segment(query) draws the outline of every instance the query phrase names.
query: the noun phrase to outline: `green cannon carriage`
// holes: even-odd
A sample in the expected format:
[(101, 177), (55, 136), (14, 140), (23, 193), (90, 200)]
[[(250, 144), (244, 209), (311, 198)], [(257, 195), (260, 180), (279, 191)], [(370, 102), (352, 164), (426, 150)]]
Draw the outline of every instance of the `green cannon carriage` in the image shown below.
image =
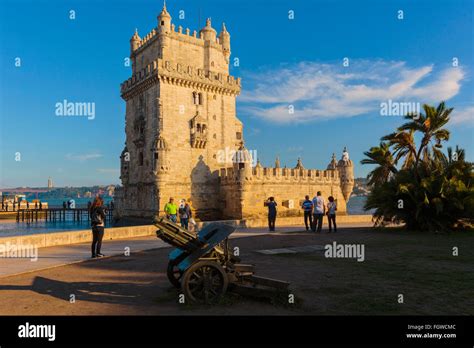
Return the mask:
[(167, 270), (167, 275), (170, 281), (176, 288), (181, 289), (186, 298), (189, 302), (210, 304), (218, 302), (228, 290), (247, 295), (261, 297), (269, 297), (288, 292), (289, 283), (273, 279), (254, 276), (255, 266), (250, 264), (242, 264), (240, 258), (233, 254), (230, 248), (228, 237), (234, 232), (235, 228), (223, 223), (210, 223), (200, 230), (198, 234), (194, 234), (165, 218), (161, 217), (155, 220), (154, 224), (159, 228), (156, 233), (158, 238), (175, 247), (169, 255), (169, 260)]

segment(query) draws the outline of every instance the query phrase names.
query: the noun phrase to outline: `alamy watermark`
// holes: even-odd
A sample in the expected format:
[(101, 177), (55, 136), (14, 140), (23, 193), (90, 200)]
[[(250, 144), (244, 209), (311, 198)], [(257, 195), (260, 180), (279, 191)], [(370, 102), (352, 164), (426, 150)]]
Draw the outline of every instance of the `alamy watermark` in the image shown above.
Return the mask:
[(27, 244), (16, 244), (8, 242), (0, 245), (0, 258), (28, 258), (34, 262), (38, 260), (38, 249), (35, 245)]
[(409, 114), (414, 115), (415, 120), (419, 117), (421, 110), (421, 104), (418, 102), (400, 102), (390, 100), (385, 101), (380, 104), (380, 116), (404, 116)]
[(325, 258), (355, 258), (359, 262), (363, 262), (365, 259), (365, 244), (337, 244), (335, 241), (331, 244), (325, 245)]
[(18, 338), (45, 338), (49, 341), (55, 341), (56, 333), (56, 327), (54, 324), (46, 325), (41, 325), (31, 324), (27, 321), (24, 325), (19, 325), (18, 330)]
[(55, 112), (56, 116), (74, 116), (86, 117), (90, 120), (95, 119), (95, 102), (70, 102), (65, 99), (61, 102), (57, 102), (55, 105)]
[(234, 163), (245, 163), (250, 162), (253, 168), (257, 162), (257, 150), (236, 150), (229, 147), (225, 147), (227, 148), (219, 150), (218, 149), (216, 158), (219, 164), (230, 165)]

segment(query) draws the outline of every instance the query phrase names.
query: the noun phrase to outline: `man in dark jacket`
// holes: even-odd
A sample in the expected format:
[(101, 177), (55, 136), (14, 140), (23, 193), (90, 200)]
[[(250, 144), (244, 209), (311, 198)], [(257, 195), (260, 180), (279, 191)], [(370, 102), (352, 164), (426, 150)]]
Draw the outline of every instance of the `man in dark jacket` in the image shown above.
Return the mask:
[(268, 208), (268, 217), (269, 231), (275, 231), (275, 224), (277, 213), (277, 203), (274, 198), (275, 197), (269, 197), (265, 204)]

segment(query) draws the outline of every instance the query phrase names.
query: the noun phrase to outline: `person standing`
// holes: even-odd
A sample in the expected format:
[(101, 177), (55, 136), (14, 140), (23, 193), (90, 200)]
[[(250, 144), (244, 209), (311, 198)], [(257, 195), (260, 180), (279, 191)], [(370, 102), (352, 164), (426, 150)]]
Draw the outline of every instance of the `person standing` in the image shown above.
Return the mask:
[(302, 208), (304, 212), (304, 219), (306, 230), (307, 231), (308, 231), (310, 227), (311, 229), (313, 224), (312, 216), (313, 206), (313, 202), (309, 199), (309, 195), (305, 195), (305, 200), (302, 205)]
[(165, 205), (164, 209), (166, 216), (166, 218), (170, 220), (175, 223), (177, 222), (177, 214), (178, 208), (176, 204), (174, 202), (174, 198), (172, 197), (170, 197), (169, 202)]
[(189, 212), (188, 229), (189, 231), (195, 233), (196, 235), (198, 231), (197, 224), (192, 214), (192, 203), (190, 199), (188, 199), (186, 203), (186, 204), (189, 208)]
[(336, 219), (336, 215), (337, 205), (333, 197), (334, 196), (329, 196), (328, 199), (327, 207), (327, 211), (329, 230), (329, 234), (332, 230), (332, 223), (334, 226), (334, 232), (337, 232)]
[(92, 254), (92, 258), (102, 257), (106, 255), (101, 254), (101, 250), (102, 240), (104, 235), (105, 221), (105, 213), (102, 199), (98, 195), (92, 204), (90, 212), (91, 223), (93, 238), (91, 248)]
[(275, 197), (269, 197), (267, 201), (265, 202), (265, 206), (267, 206), (268, 210), (268, 219), (269, 231), (275, 231), (275, 225), (277, 213), (277, 208), (276, 210), (277, 203), (274, 198)]
[(178, 208), (178, 212), (179, 220), (181, 227), (185, 228), (186, 221), (185, 206), (185, 200), (183, 199), (181, 199)]
[(183, 206), (180, 205), (179, 213), (180, 217), (180, 222), (182, 227), (186, 229), (188, 229), (189, 225), (189, 221), (192, 216), (192, 214), (190, 206), (188, 202), (186, 202), (183, 198)]
[(325, 213), (325, 203), (324, 199), (321, 194), (321, 191), (318, 191), (316, 196), (313, 199), (313, 232), (317, 232), (320, 233), (322, 228), (323, 221), (323, 217)]

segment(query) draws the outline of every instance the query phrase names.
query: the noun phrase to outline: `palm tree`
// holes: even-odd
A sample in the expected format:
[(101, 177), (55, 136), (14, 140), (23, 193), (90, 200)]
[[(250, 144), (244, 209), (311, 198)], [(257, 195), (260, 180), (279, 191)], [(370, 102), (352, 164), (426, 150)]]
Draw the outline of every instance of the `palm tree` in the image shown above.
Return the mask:
[(400, 159), (404, 158), (404, 162), (401, 169), (407, 169), (411, 167), (415, 161), (417, 151), (416, 146), (413, 135), (414, 131), (410, 130), (411, 131), (399, 131), (388, 135), (381, 138), (382, 141), (387, 141), (389, 146), (393, 148), (393, 152), (395, 164), (397, 164)]
[[(449, 116), (453, 109), (454, 108), (446, 108), (444, 102), (441, 102), (437, 108), (426, 104), (423, 105), (423, 107), (425, 114), (421, 113), (415, 117), (412, 115), (405, 116), (405, 119), (411, 121), (404, 124), (398, 128), (399, 132), (405, 131), (416, 132), (421, 132), (423, 135), (420, 145), (415, 156), (415, 168), (417, 168), (420, 161), (428, 162), (432, 159), (438, 160), (444, 156), (441, 151), (442, 146), (441, 142), (449, 140), (450, 133), (447, 129), (443, 128), (449, 121)], [(428, 146), (434, 141), (434, 145)]]
[(389, 144), (386, 142), (381, 142), (378, 147), (373, 147), (368, 151), (364, 152), (364, 155), (369, 158), (366, 158), (361, 161), (362, 164), (374, 164), (378, 166), (368, 174), (369, 185), (374, 185), (381, 184), (388, 181), (393, 174), (397, 173), (395, 162), (389, 148)]

